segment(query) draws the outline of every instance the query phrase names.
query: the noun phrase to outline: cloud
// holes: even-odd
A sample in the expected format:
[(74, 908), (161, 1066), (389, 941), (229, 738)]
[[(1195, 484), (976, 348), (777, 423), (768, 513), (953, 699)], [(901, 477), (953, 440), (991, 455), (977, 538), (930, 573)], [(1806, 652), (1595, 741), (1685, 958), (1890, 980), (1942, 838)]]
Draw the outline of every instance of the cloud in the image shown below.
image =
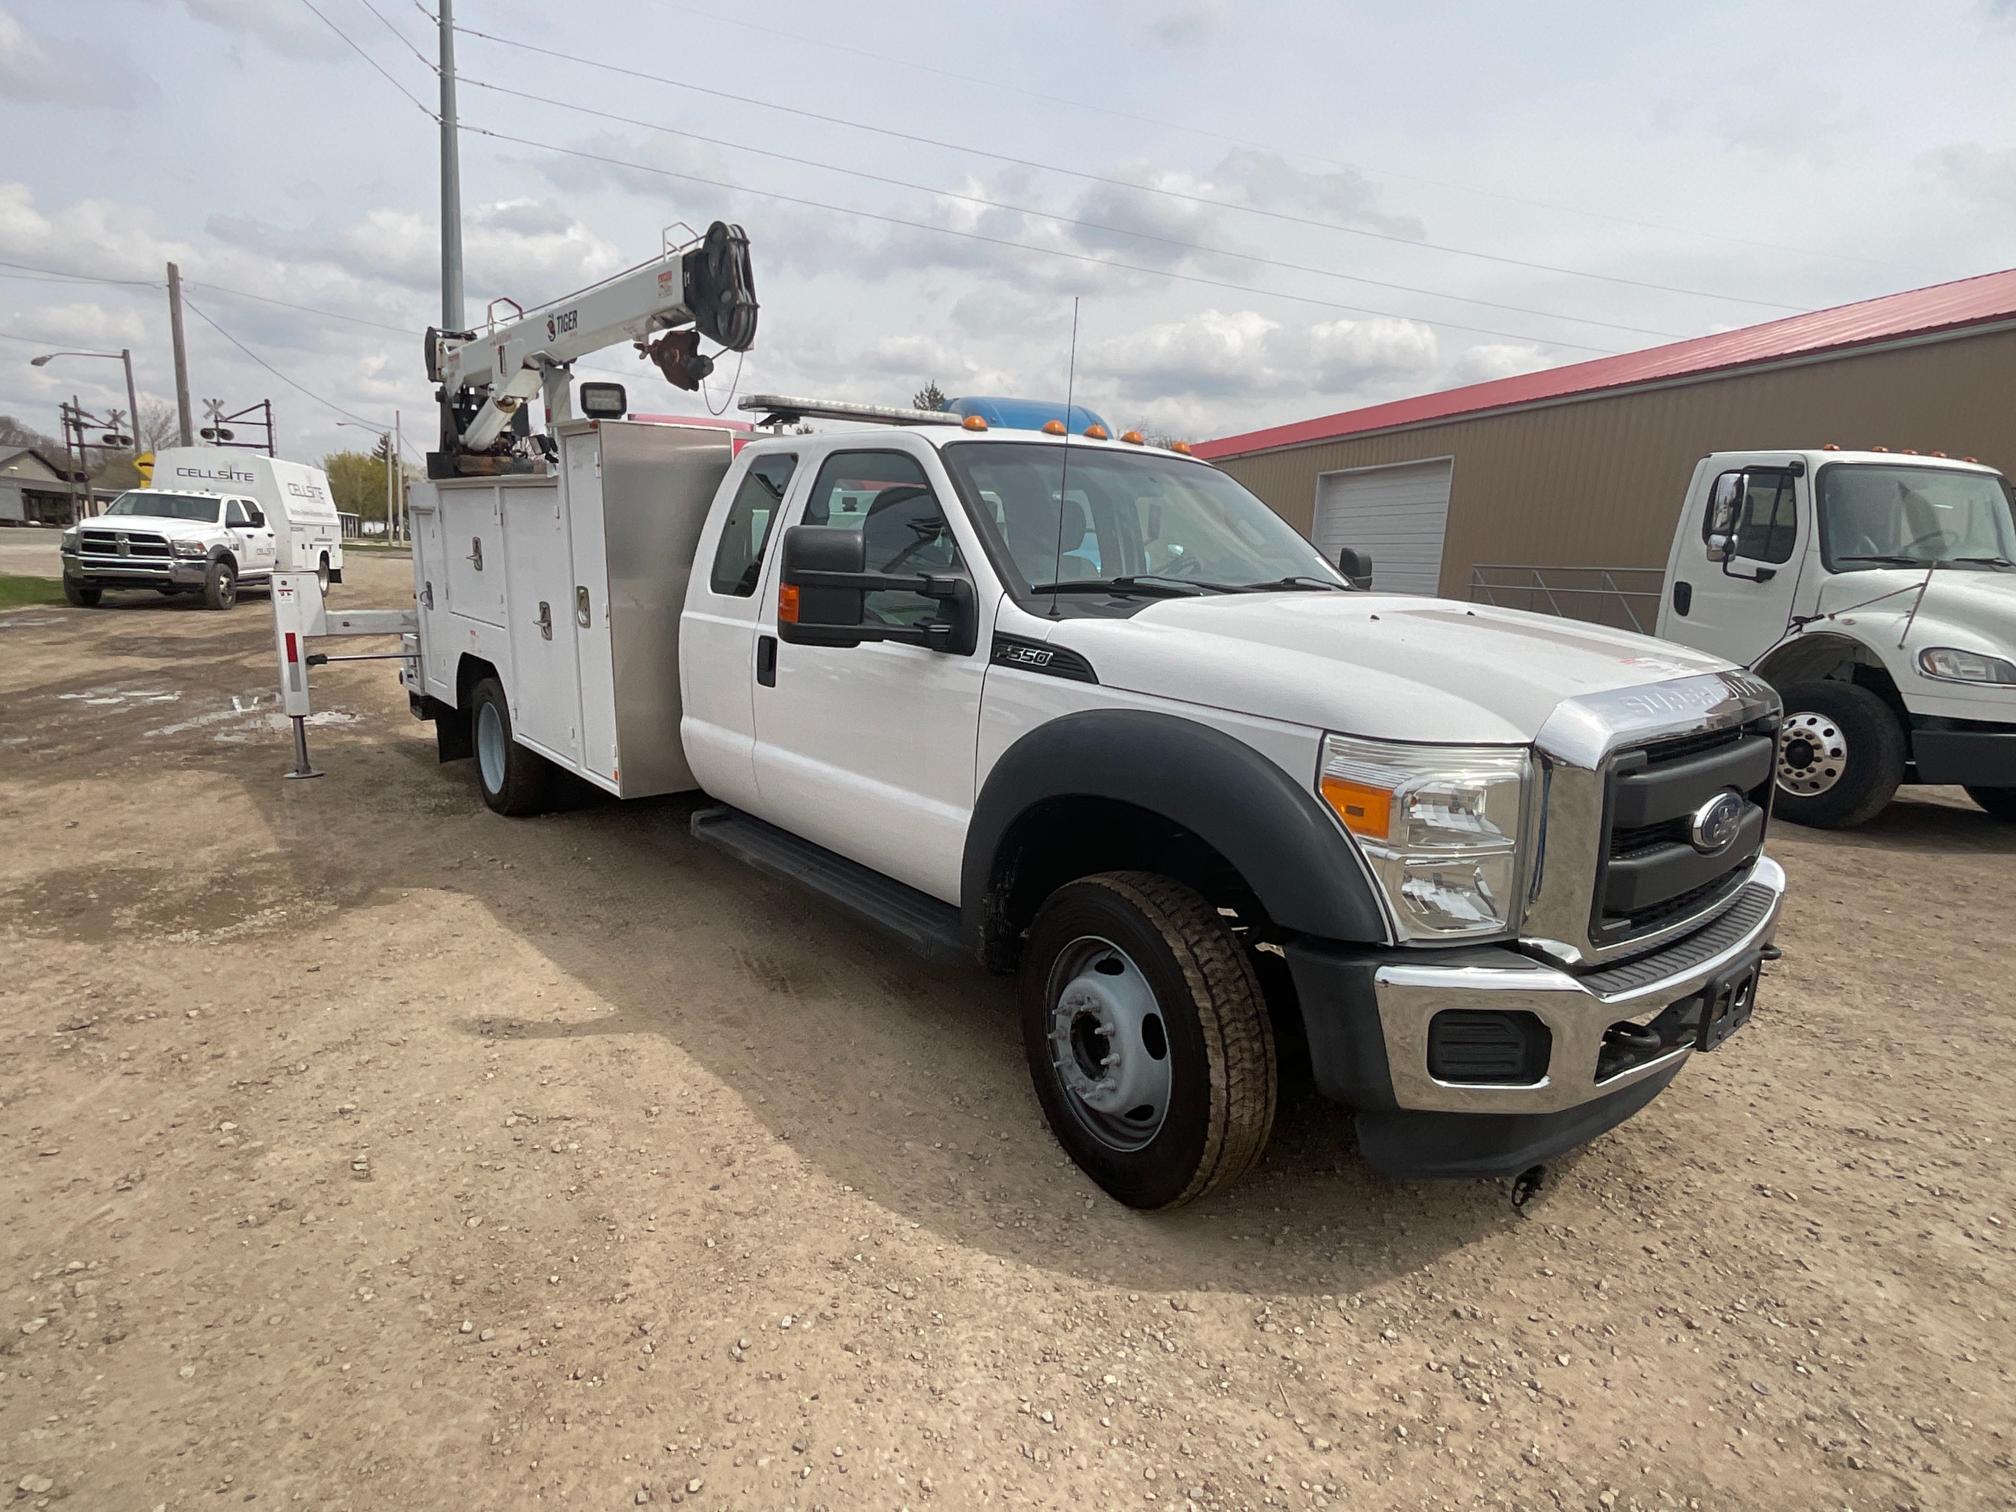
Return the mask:
[(284, 56), (307, 60), (326, 60), (348, 55), (350, 51), (332, 31), (295, 0), (184, 0), (185, 9), (194, 18), (230, 32), (250, 36)]
[(157, 100), (160, 92), (152, 79), (134, 69), (121, 53), (108, 50), (102, 43), (87, 45), (76, 40), (47, 38), (30, 32), (9, 12), (0, 8), (0, 97), (84, 109), (126, 110)]
[(1081, 369), (1117, 383), (1127, 394), (1143, 399), (1170, 395), (1249, 399), (1351, 392), (1374, 382), (1425, 377), (1435, 369), (1439, 356), (1435, 332), (1416, 322), (1389, 319), (1339, 320), (1310, 325), (1284, 324), (1253, 311), (1224, 312), (1205, 310), (1184, 320), (1144, 326), (1091, 346), (1081, 360)]
[(1142, 33), (1153, 46), (1166, 51), (1188, 50), (1204, 44), (1218, 31), (1230, 8), (1226, 0), (1184, 0), (1184, 3), (1157, 5)]
[[(473, 305), (506, 294), (530, 306), (608, 276), (626, 264), (615, 246), (578, 221), (519, 198), (465, 207), (463, 221), (465, 284)], [(435, 292), (440, 286), (440, 231), (436, 217), (396, 208), (376, 208), (337, 233), (330, 250), (334, 260), (354, 273), (387, 280), (417, 291)]]
[(136, 311), (90, 301), (38, 306), (30, 312), (17, 310), (8, 316), (9, 325), (17, 332), (46, 340), (51, 350), (62, 348), (116, 351), (123, 347), (137, 346), (147, 335), (145, 324)]

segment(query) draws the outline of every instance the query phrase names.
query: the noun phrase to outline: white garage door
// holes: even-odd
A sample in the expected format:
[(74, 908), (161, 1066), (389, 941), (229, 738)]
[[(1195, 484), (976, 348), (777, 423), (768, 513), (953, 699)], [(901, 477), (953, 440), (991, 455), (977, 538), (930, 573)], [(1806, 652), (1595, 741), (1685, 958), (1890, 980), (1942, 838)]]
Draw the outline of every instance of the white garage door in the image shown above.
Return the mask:
[(1324, 476), (1318, 480), (1312, 541), (1334, 563), (1339, 549), (1348, 545), (1370, 552), (1373, 564), (1373, 587), (1379, 591), (1433, 595), (1438, 592), (1451, 480), (1451, 462), (1447, 459)]

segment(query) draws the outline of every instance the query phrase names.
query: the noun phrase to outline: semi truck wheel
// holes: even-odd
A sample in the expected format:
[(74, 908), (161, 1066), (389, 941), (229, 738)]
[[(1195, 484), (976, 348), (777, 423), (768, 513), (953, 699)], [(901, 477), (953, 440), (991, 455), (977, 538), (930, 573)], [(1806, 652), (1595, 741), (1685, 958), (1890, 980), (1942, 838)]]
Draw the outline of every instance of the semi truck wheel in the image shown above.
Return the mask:
[(235, 567), (229, 561), (217, 560), (211, 562), (206, 572), (203, 590), (205, 606), (213, 610), (229, 610), (235, 604), (237, 596), (237, 575)]
[(1964, 789), (1970, 798), (1991, 815), (2008, 822), (2016, 823), (2016, 787), (1992, 787), (1970, 786)]
[(67, 603), (76, 607), (97, 607), (102, 600), (103, 592), (101, 588), (86, 585), (65, 577), (63, 586), (64, 596)]
[(1906, 735), (1888, 705), (1875, 693), (1849, 682), (1825, 681), (1790, 685), (1781, 690), (1786, 713), (1778, 736), (1776, 768), (1776, 812), (1785, 819), (1810, 827), (1849, 828), (1869, 821), (1889, 803), (1905, 773)]
[(474, 688), (469, 714), (481, 790), (486, 805), (499, 814), (516, 817), (535, 814), (544, 807), (549, 765), (539, 756), (514, 740), (505, 691), (495, 678), (486, 678)]
[(1214, 908), (1188, 886), (1155, 874), (1114, 872), (1077, 880), (1053, 892), (1038, 912), (1024, 951), (1020, 985), (1024, 1045), (1037, 1093), (1052, 1130), (1074, 1160), (1109, 1194), (1135, 1208), (1180, 1207), (1236, 1179), (1256, 1163), (1271, 1134), (1277, 1099), (1277, 1068), (1272, 1029), (1260, 988), (1245, 951)]

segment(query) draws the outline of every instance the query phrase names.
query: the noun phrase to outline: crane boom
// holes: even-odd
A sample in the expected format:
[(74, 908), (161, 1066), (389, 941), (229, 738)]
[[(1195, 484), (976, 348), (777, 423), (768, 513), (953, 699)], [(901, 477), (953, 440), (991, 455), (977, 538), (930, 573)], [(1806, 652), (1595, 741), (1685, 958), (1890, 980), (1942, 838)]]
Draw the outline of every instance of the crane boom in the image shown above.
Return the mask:
[(517, 421), (530, 397), (545, 392), (549, 423), (571, 418), (568, 379), (574, 361), (628, 339), (678, 387), (694, 390), (712, 369), (712, 358), (697, 351), (702, 335), (738, 353), (752, 345), (758, 317), (745, 232), (717, 221), (696, 244), (675, 249), (560, 300), (498, 320), (475, 332), (428, 331), (425, 358), (442, 409), (442, 447), (430, 457), (430, 475), (438, 477), (509, 469), (513, 439), (527, 432)]

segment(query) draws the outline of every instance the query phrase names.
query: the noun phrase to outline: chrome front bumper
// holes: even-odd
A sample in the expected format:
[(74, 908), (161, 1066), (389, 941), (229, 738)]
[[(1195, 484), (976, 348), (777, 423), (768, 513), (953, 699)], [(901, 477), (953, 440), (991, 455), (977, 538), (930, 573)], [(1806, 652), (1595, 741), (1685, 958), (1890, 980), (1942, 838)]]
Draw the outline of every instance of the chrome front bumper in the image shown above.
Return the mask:
[[(1373, 970), (1373, 988), (1394, 1103), (1402, 1110), (1467, 1113), (1541, 1114), (1568, 1111), (1679, 1067), (1693, 1049), (1681, 1044), (1599, 1080), (1598, 1071), (1606, 1030), (1624, 1020), (1643, 1022), (1673, 1004), (1686, 1000), (1769, 944), (1782, 910), (1786, 878), (1777, 863), (1764, 856), (1725, 913), (1685, 939), (1620, 964), (1573, 974), (1505, 948), (1480, 961), (1480, 952), (1465, 952), (1462, 963), (1386, 962)], [(1551, 1042), (1546, 1073), (1531, 1083), (1515, 1085), (1452, 1083), (1429, 1073), (1429, 1023), (1444, 1010), (1530, 1013), (1546, 1026)]]

